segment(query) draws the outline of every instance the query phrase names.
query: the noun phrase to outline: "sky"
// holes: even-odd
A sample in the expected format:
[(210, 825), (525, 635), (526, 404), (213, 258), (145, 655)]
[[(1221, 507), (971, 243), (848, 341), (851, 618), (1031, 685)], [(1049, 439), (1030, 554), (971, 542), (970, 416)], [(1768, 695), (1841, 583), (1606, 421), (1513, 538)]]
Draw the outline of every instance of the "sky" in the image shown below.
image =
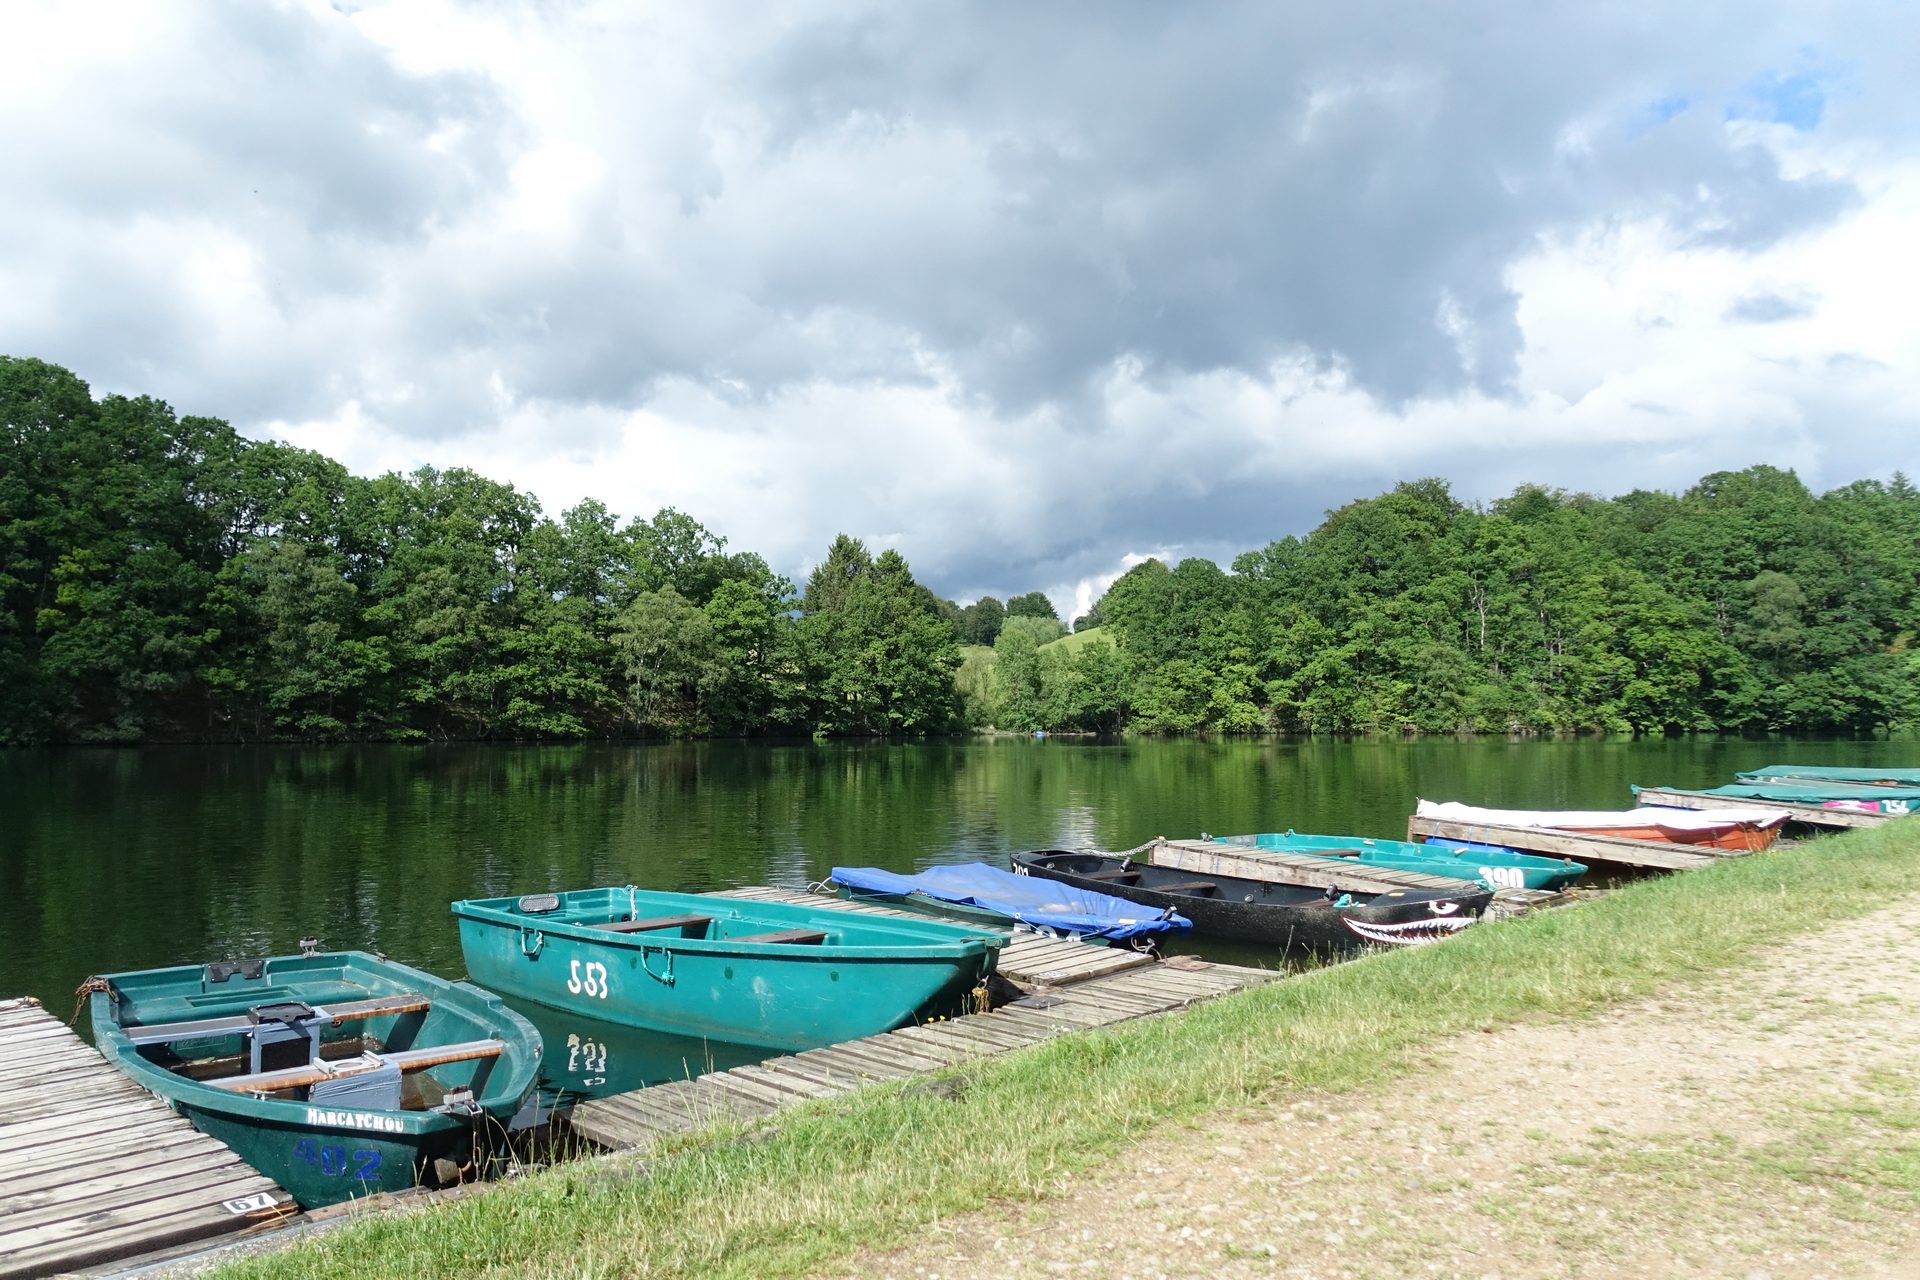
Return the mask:
[(841, 531), (905, 554), (921, 580), (955, 600), (1044, 589), (1068, 617), (1145, 556), (1232, 558), (1401, 480), (1440, 475), (1464, 501), (1491, 501), (1528, 482), (1602, 494), (1686, 487), (1707, 472), (1765, 462), (1794, 468), (1816, 490), (1920, 465), (1920, 40), (1903, 4), (1503, 4), (785, 3), (113, 3), (10, 4), (0, 74), (0, 352), (62, 363), (103, 393), (144, 394), (333, 456), (361, 474), (462, 465), (536, 494), (551, 515), (592, 496), (626, 517), (673, 506), (799, 578)]

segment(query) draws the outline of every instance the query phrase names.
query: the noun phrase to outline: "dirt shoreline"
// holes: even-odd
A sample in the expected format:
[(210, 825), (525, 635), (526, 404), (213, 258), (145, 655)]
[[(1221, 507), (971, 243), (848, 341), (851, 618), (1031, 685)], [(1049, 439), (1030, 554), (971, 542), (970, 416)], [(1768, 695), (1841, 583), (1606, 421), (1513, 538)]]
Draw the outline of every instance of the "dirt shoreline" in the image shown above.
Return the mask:
[(1410, 1075), (1386, 1087), (1343, 1095), (1288, 1094), (1188, 1126), (1164, 1125), (1096, 1172), (1069, 1178), (1043, 1203), (998, 1205), (939, 1224), (906, 1249), (865, 1252), (820, 1272), (819, 1276), (1002, 1280), (1008, 1273), (1115, 1277), (1284, 1277), (1301, 1280), (1395, 1276), (1528, 1277), (1920, 1277), (1920, 897), (1765, 951), (1750, 968), (1668, 988), (1591, 1020), (1529, 1024), (1450, 1039)]

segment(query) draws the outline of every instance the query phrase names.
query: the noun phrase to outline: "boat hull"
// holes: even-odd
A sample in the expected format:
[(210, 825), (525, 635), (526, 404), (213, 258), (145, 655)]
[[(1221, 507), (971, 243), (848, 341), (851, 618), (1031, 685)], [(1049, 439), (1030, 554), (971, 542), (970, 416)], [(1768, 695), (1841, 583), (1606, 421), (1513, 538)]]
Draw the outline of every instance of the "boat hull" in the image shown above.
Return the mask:
[[(535, 913), (520, 907), (531, 899), (491, 899), (455, 903), (464, 958), (474, 981), (514, 997), (624, 1025), (790, 1052), (881, 1033), (925, 1017), (957, 1011), (968, 993), (987, 979), (1006, 934), (949, 923), (857, 916), (842, 910), (684, 894), (654, 893), (621, 888), (538, 896), (557, 905)], [(696, 916), (710, 921), (693, 937), (692, 928), (621, 933), (594, 926), (647, 919)], [(802, 944), (735, 941), (755, 934), (807, 929), (829, 935), (822, 941)]]
[(1529, 855), (1501, 847), (1467, 842), (1419, 843), (1369, 838), (1302, 834), (1289, 832), (1215, 838), (1224, 843), (1245, 845), (1252, 849), (1330, 858), (1344, 865), (1382, 867), (1479, 882), (1491, 889), (1510, 888), (1557, 890), (1570, 885), (1588, 870), (1584, 864), (1569, 860)]
[(1690, 794), (1744, 798), (1891, 816), (1907, 816), (1920, 810), (1920, 788), (1893, 785), (1853, 784), (1839, 782), (1796, 781), (1756, 784), (1737, 784), (1699, 790)]
[(1818, 785), (1835, 783), (1861, 786), (1920, 787), (1920, 768), (1880, 767), (1849, 767), (1770, 765), (1760, 769), (1736, 773), (1736, 781), (1742, 784)]
[[(542, 1050), (537, 1032), (491, 993), (356, 952), (265, 959), (240, 966), (187, 966), (109, 975), (89, 1000), (95, 1043), (110, 1062), (289, 1192), (305, 1209), (449, 1180), (447, 1171), (473, 1172), (502, 1150), (501, 1136), (534, 1087)], [(454, 1111), (395, 1109), (285, 1095), (256, 1097), (180, 1073), (196, 1062), (217, 1062), (244, 1052), (245, 1040), (231, 1033), (139, 1045), (134, 1038), (158, 1024), (239, 1014), (262, 1005), (296, 998), (318, 1006), (415, 992), (431, 1001), (426, 1011), (382, 1016), (328, 1029), (321, 1042), (370, 1040), (386, 1050), (492, 1038), (503, 1046), (498, 1056), (439, 1065), (413, 1078), (414, 1096), (470, 1090), (473, 1102)]]
[(1757, 852), (1770, 848), (1779, 834), (1779, 826), (1761, 827), (1745, 822), (1729, 824), (1724, 827), (1693, 830), (1656, 826), (1569, 826), (1557, 829), (1577, 833), (1738, 851)]
[[(1192, 921), (1195, 934), (1273, 946), (1288, 952), (1323, 955), (1350, 952), (1370, 942), (1420, 943), (1446, 936), (1474, 921), (1492, 899), (1490, 890), (1453, 895), (1400, 889), (1366, 898), (1328, 898), (1319, 887), (1209, 874), (1203, 880), (1217, 887), (1217, 894), (1184, 892), (1156, 887), (1195, 882), (1195, 874), (1103, 854), (1048, 850), (1014, 855), (1014, 869), (1152, 906), (1171, 907)], [(1135, 875), (1132, 881), (1113, 879), (1115, 871)]]
[(1624, 811), (1530, 811), (1497, 809), (1421, 800), (1415, 816), (1463, 824), (1469, 828), (1481, 823), (1495, 828), (1530, 828), (1669, 844), (1719, 848), (1733, 851), (1758, 852), (1771, 847), (1785, 821), (1784, 816), (1755, 809), (1709, 813), (1652, 805)]

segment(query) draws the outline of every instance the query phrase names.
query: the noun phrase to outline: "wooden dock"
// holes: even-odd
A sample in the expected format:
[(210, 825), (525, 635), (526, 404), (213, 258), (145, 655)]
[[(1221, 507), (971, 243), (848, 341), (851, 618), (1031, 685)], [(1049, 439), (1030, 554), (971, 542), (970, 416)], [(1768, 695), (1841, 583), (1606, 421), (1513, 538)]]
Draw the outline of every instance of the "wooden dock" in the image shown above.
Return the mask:
[(1330, 885), (1341, 892), (1371, 895), (1406, 889), (1456, 894), (1483, 893), (1484, 887), (1474, 881), (1367, 864), (1329, 865), (1338, 855), (1330, 851), (1325, 856), (1307, 856), (1220, 841), (1158, 839), (1147, 848), (1152, 864), (1197, 873), (1270, 881), (1274, 868), (1298, 874), (1303, 882), (1312, 885)]
[(1668, 870), (1696, 869), (1725, 859), (1749, 856), (1747, 851), (1582, 833), (1546, 828), (1509, 826), (1479, 822), (1468, 823), (1415, 816), (1408, 821), (1408, 839), (1417, 843), (1435, 837), (1498, 845), (1529, 853), (1568, 858), (1590, 865), (1615, 865)]
[(1640, 788), (1635, 791), (1637, 803), (1704, 811), (1733, 808), (1788, 812), (1790, 822), (1807, 826), (1840, 829), (1875, 827), (1896, 819), (1899, 815), (1865, 813), (1806, 804), (1718, 795), (1661, 788)]
[(105, 1266), (117, 1260), (237, 1232), (260, 1223), (277, 1221), (295, 1211), (289, 1195), (106, 1062), (96, 1051), (31, 999), (0, 1000), (0, 1159), (7, 1172), (0, 1184), (0, 1277), (62, 1274)]
[[(850, 1092), (872, 1082), (908, 1078), (1034, 1045), (1063, 1034), (1169, 1011), (1282, 977), (1278, 971), (1212, 964), (1187, 957), (1158, 961), (1136, 952), (1017, 932), (996, 966), (1000, 974), (1034, 992), (994, 1011), (926, 1024), (578, 1104), (571, 1114), (572, 1129), (601, 1147), (628, 1151), (722, 1118), (755, 1120), (797, 1102)], [(735, 896), (896, 915), (907, 913), (787, 890), (752, 888), (730, 891)]]

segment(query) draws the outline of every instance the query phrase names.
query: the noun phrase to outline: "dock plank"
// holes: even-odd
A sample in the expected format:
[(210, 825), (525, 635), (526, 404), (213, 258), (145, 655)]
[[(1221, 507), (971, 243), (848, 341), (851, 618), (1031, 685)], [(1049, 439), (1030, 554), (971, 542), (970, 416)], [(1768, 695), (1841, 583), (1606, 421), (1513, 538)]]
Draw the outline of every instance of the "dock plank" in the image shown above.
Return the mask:
[(1218, 841), (1186, 840), (1158, 840), (1150, 846), (1148, 856), (1153, 865), (1201, 874), (1217, 874), (1260, 880), (1285, 879), (1289, 882), (1335, 885), (1343, 892), (1377, 894), (1399, 889), (1415, 889), (1451, 893), (1475, 892), (1479, 886), (1468, 880), (1272, 850), (1265, 850)]
[(1727, 858), (1751, 856), (1744, 851), (1562, 831), (1548, 828), (1515, 827), (1478, 822), (1466, 823), (1415, 816), (1409, 819), (1409, 839), (1418, 842), (1437, 837), (1496, 844), (1526, 852), (1571, 858), (1588, 864), (1607, 863), (1667, 870), (1688, 870), (1710, 865)]
[(0, 1089), (0, 1157), (12, 1172), (0, 1185), (0, 1277), (86, 1269), (145, 1252), (225, 1235), (253, 1225), (247, 1217), (228, 1212), (222, 1202), (265, 1192), (279, 1209), (292, 1210), (289, 1196), (124, 1076), (53, 1016), (29, 1001), (0, 1001), (0, 1061), (9, 1073)]

